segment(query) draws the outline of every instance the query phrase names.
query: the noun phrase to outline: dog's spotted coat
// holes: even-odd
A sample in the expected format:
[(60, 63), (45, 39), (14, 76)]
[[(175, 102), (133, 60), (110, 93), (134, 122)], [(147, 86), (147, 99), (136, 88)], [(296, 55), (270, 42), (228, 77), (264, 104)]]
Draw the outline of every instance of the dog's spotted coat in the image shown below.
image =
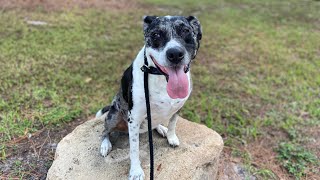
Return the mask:
[[(168, 81), (165, 76), (159, 75), (149, 75), (149, 82), (150, 100), (152, 120), (152, 128), (157, 130), (160, 135), (167, 138), (169, 144), (175, 146), (179, 146), (179, 140), (175, 132), (177, 118), (177, 114), (188, 98), (192, 89), (190, 71), (186, 73), (183, 71), (187, 66), (195, 57), (199, 47), (202, 36), (201, 27), (199, 21), (193, 16), (186, 17), (180, 16), (166, 16), (162, 17), (152, 16), (145, 16), (143, 30), (144, 30), (145, 46), (141, 49), (136, 58), (130, 66), (124, 73), (121, 82), (121, 86), (119, 91), (110, 105), (105, 107), (96, 114), (97, 118), (108, 111), (105, 121), (105, 129), (103, 133), (103, 139), (100, 150), (101, 155), (105, 156), (111, 151), (112, 147), (109, 137), (111, 132), (116, 131), (129, 132), (130, 154), (131, 165), (130, 170), (129, 179), (144, 179), (144, 173), (141, 167), (139, 157), (139, 133), (143, 133), (147, 131), (147, 127), (143, 73), (140, 68), (144, 65), (144, 51), (146, 54), (149, 66), (156, 67), (166, 74)], [(168, 129), (163, 125), (168, 124)]]

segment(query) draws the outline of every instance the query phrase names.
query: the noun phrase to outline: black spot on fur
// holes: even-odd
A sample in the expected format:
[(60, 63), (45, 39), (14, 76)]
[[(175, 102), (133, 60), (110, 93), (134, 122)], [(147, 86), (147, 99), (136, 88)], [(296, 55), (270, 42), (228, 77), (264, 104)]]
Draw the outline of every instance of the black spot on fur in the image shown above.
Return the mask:
[(132, 74), (132, 64), (128, 67), (124, 73), (121, 81), (122, 91), (122, 95), (124, 99), (128, 104), (128, 108), (129, 112), (131, 110), (133, 105), (132, 96), (132, 85), (133, 81)]
[(147, 47), (151, 47), (154, 49), (159, 49), (159, 50), (165, 47), (166, 43), (170, 41), (170, 35), (165, 26), (167, 20), (162, 17), (161, 18), (154, 16), (147, 16), (144, 20), (144, 33), (146, 44)]
[(106, 106), (101, 110), (102, 114), (106, 113), (108, 110), (109, 112), (110, 106)]
[(169, 36), (167, 32), (162, 30), (156, 30), (151, 33), (150, 34), (149, 40), (148, 42), (148, 46), (149, 44), (152, 48), (156, 49), (160, 49), (164, 47), (169, 41), (170, 40)]
[(113, 119), (112, 116), (114, 116), (117, 112), (117, 110), (113, 104), (112, 106), (110, 106), (109, 112), (107, 116), (106, 120), (109, 119), (107, 120), (112, 120)]
[(145, 16), (144, 19), (144, 23), (147, 25), (153, 23), (151, 22), (157, 18), (159, 17), (155, 16)]

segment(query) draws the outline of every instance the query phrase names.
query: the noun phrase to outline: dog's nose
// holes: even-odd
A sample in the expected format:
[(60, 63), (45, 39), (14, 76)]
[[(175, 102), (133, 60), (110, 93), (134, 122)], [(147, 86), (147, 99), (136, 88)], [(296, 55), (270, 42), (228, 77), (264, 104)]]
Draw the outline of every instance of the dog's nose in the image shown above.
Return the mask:
[(184, 54), (185, 54), (183, 49), (179, 47), (173, 47), (175, 48), (171, 48), (167, 50), (166, 55), (168, 60), (173, 63), (177, 64), (184, 58)]

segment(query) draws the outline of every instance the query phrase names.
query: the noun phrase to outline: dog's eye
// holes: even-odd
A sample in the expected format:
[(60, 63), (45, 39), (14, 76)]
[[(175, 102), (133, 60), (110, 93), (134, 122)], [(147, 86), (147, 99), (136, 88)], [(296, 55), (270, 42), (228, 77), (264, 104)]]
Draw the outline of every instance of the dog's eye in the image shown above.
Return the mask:
[(189, 29), (185, 28), (181, 31), (185, 34), (187, 34), (191, 31)]
[(156, 33), (158, 32), (152, 34), (152, 38), (157, 39), (161, 37), (160, 33)]

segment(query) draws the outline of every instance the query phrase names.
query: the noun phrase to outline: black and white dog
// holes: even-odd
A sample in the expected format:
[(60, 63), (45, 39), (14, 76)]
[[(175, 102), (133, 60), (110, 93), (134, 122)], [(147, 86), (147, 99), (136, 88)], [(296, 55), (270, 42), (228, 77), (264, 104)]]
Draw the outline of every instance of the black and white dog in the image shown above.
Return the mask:
[[(130, 170), (129, 179), (144, 179), (144, 173), (141, 167), (139, 157), (139, 133), (143, 133), (147, 131), (146, 107), (145, 103), (144, 84), (144, 74), (141, 69), (144, 64), (144, 57), (146, 56), (149, 66), (157, 69), (164, 75), (149, 75), (149, 83), (150, 101), (152, 120), (152, 128), (157, 130), (158, 133), (167, 138), (168, 142), (171, 146), (179, 146), (179, 140), (175, 132), (177, 118), (177, 114), (188, 98), (192, 89), (191, 79), (189, 69), (190, 63), (195, 57), (199, 48), (202, 36), (201, 27), (198, 19), (193, 16), (186, 17), (180, 16), (166, 16), (162, 17), (152, 16), (145, 16), (143, 24), (145, 44), (129, 68), (127, 68), (122, 77), (120, 90), (114, 98), (111, 105), (105, 107), (96, 113), (96, 117), (100, 117), (104, 113), (108, 112), (105, 121), (105, 127), (100, 152), (102, 156), (105, 156), (111, 151), (112, 147), (109, 136), (112, 131), (120, 131), (129, 132), (130, 156), (131, 163)], [(165, 127), (164, 124), (168, 124), (168, 128)]]

